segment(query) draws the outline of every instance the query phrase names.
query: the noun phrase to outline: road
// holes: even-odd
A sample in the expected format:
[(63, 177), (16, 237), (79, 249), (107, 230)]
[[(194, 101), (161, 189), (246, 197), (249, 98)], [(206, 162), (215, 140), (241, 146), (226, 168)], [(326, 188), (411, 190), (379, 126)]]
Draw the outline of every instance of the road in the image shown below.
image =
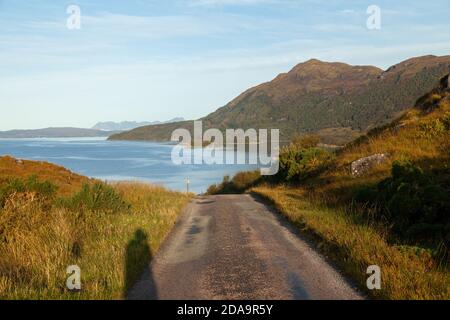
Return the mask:
[(200, 196), (190, 203), (165, 242), (139, 280), (129, 291), (127, 299), (232, 299), (362, 299), (361, 295), (319, 254), (297, 232), (284, 218), (250, 195), (222, 195), (218, 196)]

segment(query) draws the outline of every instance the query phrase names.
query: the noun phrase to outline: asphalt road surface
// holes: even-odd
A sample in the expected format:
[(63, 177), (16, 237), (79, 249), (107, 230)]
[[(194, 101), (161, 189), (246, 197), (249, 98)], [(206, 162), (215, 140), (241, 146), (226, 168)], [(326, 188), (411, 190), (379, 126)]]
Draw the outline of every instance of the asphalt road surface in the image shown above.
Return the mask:
[(128, 292), (128, 299), (245, 299), (362, 299), (361, 295), (319, 254), (297, 232), (284, 218), (250, 195), (223, 195), (219, 196), (199, 196), (187, 207), (169, 236), (139, 280)]

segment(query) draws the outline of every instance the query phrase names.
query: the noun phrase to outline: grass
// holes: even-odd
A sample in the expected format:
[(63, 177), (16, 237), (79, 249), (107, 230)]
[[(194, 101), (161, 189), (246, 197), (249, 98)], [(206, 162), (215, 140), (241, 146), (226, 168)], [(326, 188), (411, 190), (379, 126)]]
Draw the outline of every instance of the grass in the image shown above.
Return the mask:
[(0, 157), (0, 185), (5, 183), (9, 180), (14, 179), (27, 179), (32, 175), (36, 176), (39, 180), (43, 181), (50, 180), (58, 189), (58, 193), (62, 195), (68, 195), (80, 189), (83, 184), (93, 181), (91, 179), (74, 173), (60, 166), (59, 166), (45, 162), (22, 160), (15, 159), (9, 156)]
[[(334, 195), (337, 202), (341, 200), (348, 201), (348, 196), (353, 196), (353, 192), (348, 191), (357, 189), (362, 185), (368, 185), (376, 183), (390, 175), (392, 164), (396, 161), (408, 160), (428, 171), (440, 171), (449, 169), (450, 149), (449, 133), (435, 134), (427, 128), (429, 124), (444, 116), (446, 112), (450, 112), (450, 104), (445, 102), (439, 111), (422, 117), (417, 109), (412, 111), (403, 118), (377, 134), (367, 136), (339, 151), (333, 166), (310, 183), (318, 192)], [(384, 153), (389, 155), (389, 161), (377, 166), (368, 174), (357, 179), (353, 178), (348, 167), (355, 160), (378, 153)]]
[[(168, 191), (161, 187), (132, 183), (120, 183), (108, 185), (83, 179), (90, 184), (78, 189), (66, 185), (63, 190), (59, 189), (51, 202), (34, 191), (10, 192), (7, 199), (9, 205), (0, 208), (0, 299), (120, 299), (125, 297), (127, 291), (135, 281), (172, 228), (179, 214), (190, 199), (191, 195)], [(66, 270), (69, 265), (78, 265), (81, 269), (82, 291), (72, 292), (66, 288), (67, 275)], [(45, 164), (43, 169), (40, 165), (29, 163), (39, 169), (32, 172), (42, 172), (53, 165)], [(47, 175), (51, 180), (52, 171), (48, 170)], [(58, 174), (58, 169), (54, 169), (53, 174)], [(60, 185), (64, 185), (63, 180), (58, 180)]]
[[(437, 89), (420, 99), (416, 107), (391, 124), (375, 129), (336, 152), (335, 157), (324, 169), (304, 179), (299, 173), (297, 181), (288, 181), (281, 170), (279, 175), (249, 190), (267, 199), (284, 215), (307, 235), (311, 236), (323, 253), (329, 256), (373, 298), (384, 299), (450, 299), (449, 234), (448, 213), (438, 208), (448, 208), (448, 199), (441, 196), (448, 193), (450, 182), (450, 90)], [(353, 161), (378, 153), (388, 154), (388, 161), (373, 167), (363, 176), (353, 177), (349, 167)], [(371, 265), (379, 265), (382, 273), (382, 289), (369, 291), (366, 287), (367, 269)], [(398, 179), (393, 176), (395, 164), (407, 163), (418, 172), (418, 180)], [(424, 231), (427, 222), (428, 231), (438, 227), (444, 234), (414, 235), (408, 231), (415, 229)], [(367, 202), (358, 202), (358, 195), (367, 190), (375, 191)], [(383, 196), (388, 203), (378, 202)], [(404, 226), (398, 223), (399, 219), (404, 222)], [(305, 169), (298, 167), (300, 173)], [(418, 221), (418, 225), (410, 226)], [(295, 160), (294, 165), (300, 164)]]
[(221, 194), (232, 194), (241, 193), (258, 183), (261, 179), (260, 170), (255, 171), (241, 172), (236, 173), (231, 180), (229, 176), (224, 176), (222, 183), (212, 185), (208, 188), (207, 193), (208, 195)]
[(382, 273), (382, 289), (367, 292), (374, 298), (385, 299), (450, 299), (450, 271), (444, 267), (438, 265), (426, 254), (409, 247), (396, 246), (388, 243), (383, 232), (374, 225), (366, 220), (362, 221), (357, 213), (353, 213), (351, 209), (343, 210), (335, 210), (328, 208), (318, 199), (309, 198), (307, 191), (301, 189), (284, 186), (260, 186), (252, 189), (253, 192), (271, 201), (280, 212), (305, 233), (313, 236), (322, 252), (337, 262), (341, 269), (358, 283), (360, 288), (367, 291), (366, 280), (368, 276), (365, 271), (369, 265), (379, 265)]

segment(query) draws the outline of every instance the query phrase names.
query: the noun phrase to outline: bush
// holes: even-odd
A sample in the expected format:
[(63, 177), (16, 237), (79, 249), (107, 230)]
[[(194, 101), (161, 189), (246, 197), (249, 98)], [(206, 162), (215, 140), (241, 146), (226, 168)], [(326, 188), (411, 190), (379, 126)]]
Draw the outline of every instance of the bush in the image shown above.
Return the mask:
[(420, 168), (407, 161), (397, 161), (393, 163), (391, 177), (382, 181), (376, 186), (363, 189), (358, 192), (356, 196), (356, 201), (376, 204), (379, 208), (379, 214), (381, 214), (393, 225), (393, 229), (395, 233), (407, 239), (420, 242), (437, 243), (444, 243), (449, 249), (450, 240), (449, 236), (450, 218), (450, 190), (449, 186), (441, 183), (437, 183), (432, 175), (426, 173)]
[(207, 190), (207, 194), (224, 194), (241, 193), (254, 186), (261, 178), (260, 171), (256, 170), (257, 171), (240, 172), (235, 175), (230, 181), (230, 176), (224, 176), (222, 183), (220, 184), (211, 185)]
[(420, 124), (419, 131), (419, 136), (421, 137), (430, 139), (450, 133), (450, 122), (448, 116), (447, 118), (439, 119), (433, 119), (426, 122)]
[(46, 181), (38, 181), (37, 176), (33, 175), (26, 180), (14, 179), (11, 180), (6, 184), (0, 188), (0, 207), (4, 207), (6, 201), (9, 197), (15, 193), (31, 193), (35, 194), (38, 199), (52, 200), (56, 194), (57, 188), (55, 185), (50, 182)]
[(211, 195), (219, 194), (220, 192), (220, 190), (219, 185), (215, 184), (211, 185), (210, 185), (207, 190), (206, 194)]
[(306, 148), (300, 145), (292, 144), (282, 149), (280, 153), (280, 168), (278, 173), (275, 177), (276, 180), (281, 181), (299, 181), (316, 174), (329, 165), (333, 158), (333, 155), (327, 151), (316, 147)]
[(242, 172), (237, 173), (232, 179), (232, 183), (235, 189), (242, 192), (248, 189), (256, 184), (257, 182), (261, 177), (259, 169), (254, 171)]
[(128, 210), (131, 208), (116, 191), (109, 185), (102, 183), (96, 183), (92, 185), (87, 184), (83, 185), (82, 189), (72, 197), (63, 201), (62, 204), (67, 208), (73, 211), (83, 212), (86, 211), (101, 212), (113, 214)]

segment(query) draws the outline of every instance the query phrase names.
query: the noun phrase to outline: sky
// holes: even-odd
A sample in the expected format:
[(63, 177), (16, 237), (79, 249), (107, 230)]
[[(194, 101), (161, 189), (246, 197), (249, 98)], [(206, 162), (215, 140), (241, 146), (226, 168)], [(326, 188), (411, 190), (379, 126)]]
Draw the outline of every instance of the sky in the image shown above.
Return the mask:
[[(277, 74), (288, 71), (297, 64), (312, 58), (362, 65), (374, 65), (384, 69), (410, 57), (429, 54), (450, 55), (450, 0), (423, 1), (419, 0), (398, 1), (378, 0), (170, 0), (92, 0), (86, 1), (0, 0), (0, 130), (41, 128), (54, 126), (92, 127), (97, 121), (144, 121), (165, 120), (175, 117), (197, 119), (221, 107), (248, 88), (275, 78)], [(380, 30), (367, 28), (368, 8), (371, 4), (381, 8)], [(67, 28), (67, 20), (71, 17), (67, 12), (68, 5), (77, 5), (80, 10), (80, 29)]]

